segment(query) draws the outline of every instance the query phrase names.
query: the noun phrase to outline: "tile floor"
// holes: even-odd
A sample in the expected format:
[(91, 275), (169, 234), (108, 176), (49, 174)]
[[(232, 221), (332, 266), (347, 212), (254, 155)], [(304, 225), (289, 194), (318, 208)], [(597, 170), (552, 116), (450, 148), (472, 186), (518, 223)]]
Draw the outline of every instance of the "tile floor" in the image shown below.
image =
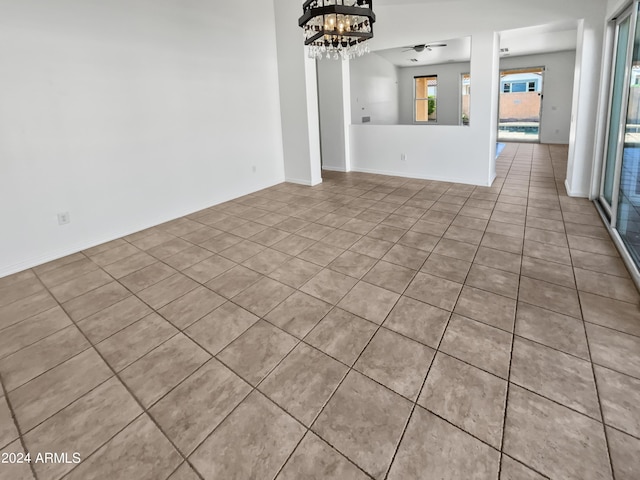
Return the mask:
[(0, 452), (81, 453), (81, 463), (0, 464), (1, 479), (370, 479), (640, 479), (640, 299), (593, 206), (587, 200), (567, 198), (563, 192), (567, 150), (560, 146), (509, 144), (498, 160), (498, 178), (491, 188), (361, 174), (326, 173), (324, 184), (313, 188), (282, 184), (0, 280)]

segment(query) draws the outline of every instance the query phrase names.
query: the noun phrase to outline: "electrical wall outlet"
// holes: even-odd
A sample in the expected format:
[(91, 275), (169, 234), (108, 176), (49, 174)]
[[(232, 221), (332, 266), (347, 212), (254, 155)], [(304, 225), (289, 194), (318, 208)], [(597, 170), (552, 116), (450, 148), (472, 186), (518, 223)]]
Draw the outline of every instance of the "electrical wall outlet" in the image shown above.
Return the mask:
[(254, 164), (252, 167), (252, 172), (255, 173), (256, 173), (257, 169), (257, 168)]
[(58, 213), (57, 218), (58, 216), (58, 224), (61, 225), (69, 224), (70, 222), (70, 217), (69, 212), (61, 212), (63, 213)]
[(402, 161), (406, 161), (407, 159), (407, 155), (405, 153), (401, 153), (400, 160)]

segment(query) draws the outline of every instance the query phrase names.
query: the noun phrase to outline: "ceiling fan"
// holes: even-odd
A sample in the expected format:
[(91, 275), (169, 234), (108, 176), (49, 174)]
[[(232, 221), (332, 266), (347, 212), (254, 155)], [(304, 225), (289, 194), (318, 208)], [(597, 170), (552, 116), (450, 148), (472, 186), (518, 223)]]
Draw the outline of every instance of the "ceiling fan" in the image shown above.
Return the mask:
[(406, 47), (405, 48), (407, 49), (402, 51), (404, 52), (412, 50), (418, 53), (422, 52), (426, 49), (428, 51), (432, 51), (433, 48), (441, 47), (445, 47), (448, 45), (445, 43), (438, 43), (434, 44), (423, 44)]

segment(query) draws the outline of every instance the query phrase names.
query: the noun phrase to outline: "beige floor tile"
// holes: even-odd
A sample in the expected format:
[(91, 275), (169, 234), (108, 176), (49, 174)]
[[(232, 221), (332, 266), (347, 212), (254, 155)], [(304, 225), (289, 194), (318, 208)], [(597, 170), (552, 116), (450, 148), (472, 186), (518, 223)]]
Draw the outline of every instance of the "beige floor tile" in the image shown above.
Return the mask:
[(613, 371), (599, 366), (595, 366), (595, 370), (597, 382), (605, 423), (634, 436), (640, 437), (640, 380)]
[(186, 461), (167, 479), (170, 480), (200, 480), (198, 476), (195, 472), (189, 465)]
[(78, 321), (102, 310), (118, 302), (131, 295), (129, 291), (121, 285), (114, 281), (73, 299), (63, 304), (63, 306), (68, 314), (73, 320)]
[(418, 402), (421, 405), (457, 426), (499, 449), (502, 439), (502, 427), (505, 408), (507, 388), (507, 382), (481, 370), (442, 353), (438, 353), (431, 368)]
[(640, 303), (640, 296), (636, 287), (630, 278), (622, 278), (615, 276), (604, 274), (578, 268), (574, 268), (578, 290), (612, 298), (618, 300), (636, 304)]
[(516, 274), (520, 274), (522, 257), (520, 255), (480, 246), (474, 259), (474, 263), (488, 267), (502, 270)]
[(457, 358), (503, 378), (508, 377), (512, 335), (502, 330), (454, 314), (451, 318), (440, 346), (440, 350)]
[(363, 278), (365, 281), (396, 293), (402, 293), (406, 288), (415, 274), (414, 270), (398, 265), (384, 261), (379, 261)]
[(542, 344), (584, 359), (589, 361), (589, 354), (583, 322), (581, 320), (523, 303), (518, 303), (516, 319), (516, 334)]
[[(30, 452), (51, 452), (66, 453), (71, 459), (74, 452), (80, 453), (82, 461), (86, 459), (105, 443), (142, 413), (142, 409), (118, 379), (113, 377), (62, 410), (29, 432), (23, 439)], [(46, 479), (58, 478), (73, 468), (75, 464), (55, 463), (33, 463), (39, 478)]]
[(295, 347), (297, 340), (293, 337), (264, 321), (260, 320), (246, 331), (217, 355), (218, 358), (248, 382), (255, 386)]
[(342, 249), (346, 249), (353, 245), (357, 241), (363, 236), (361, 235), (343, 230), (336, 230), (321, 239), (320, 242), (328, 245)]
[(613, 243), (610, 239), (599, 239), (588, 237), (569, 235), (568, 236), (569, 245), (572, 250), (579, 250), (585, 252), (612, 256), (617, 257), (618, 253)]
[(214, 356), (254, 324), (258, 321), (258, 317), (231, 302), (227, 302), (186, 329), (185, 333)]
[(182, 333), (180, 333), (167, 341), (120, 372), (120, 377), (142, 404), (146, 408), (153, 404), (177, 384), (187, 377), (208, 360), (212, 357)]
[(156, 284), (137, 293), (138, 297), (154, 309), (158, 309), (176, 299), (191, 291), (198, 287), (197, 283), (191, 279), (179, 273), (177, 273)]
[(357, 370), (411, 400), (415, 400), (421, 388), (434, 355), (435, 350), (386, 329), (380, 329), (373, 338), (354, 366)]
[(422, 267), (421, 272), (425, 273), (459, 283), (464, 283), (472, 263), (462, 260), (451, 257), (432, 253)]
[(6, 390), (10, 391), (26, 383), (37, 376), (71, 358), (90, 347), (90, 344), (75, 325), (70, 325), (47, 337), (0, 360), (0, 371)]
[(198, 287), (157, 311), (179, 329), (184, 329), (215, 309), (226, 302), (224, 298), (205, 287)]
[(509, 392), (503, 449), (505, 453), (551, 478), (584, 480), (612, 479), (603, 428), (600, 423), (585, 416), (537, 395), (512, 385)]
[(321, 267), (312, 263), (297, 258), (293, 258), (282, 265), (269, 274), (270, 277), (281, 282), (291, 287), (296, 288), (300, 287), (320, 271)]
[(301, 478), (312, 480), (330, 480), (338, 478), (342, 480), (366, 480), (370, 478), (334, 449), (312, 432), (308, 432), (278, 476), (276, 480), (297, 480)]
[(40, 280), (49, 288), (71, 280), (79, 276), (99, 269), (98, 265), (86, 258), (81, 259), (60, 267), (56, 269), (45, 272), (39, 275)]
[(335, 308), (310, 332), (305, 341), (331, 356), (348, 365), (352, 365), (361, 353), (377, 329), (376, 325), (341, 309)]
[(505, 234), (505, 235), (498, 233), (494, 233), (487, 231), (484, 236), (480, 245), (486, 247), (495, 249), (520, 255), (523, 251), (523, 241), (521, 237), (510, 236)]
[(58, 305), (54, 298), (47, 291), (42, 291), (0, 307), (0, 330), (28, 318), (46, 311)]
[(301, 292), (296, 292), (265, 316), (266, 320), (293, 335), (299, 338), (306, 336), (315, 326), (331, 309), (331, 305)]
[(303, 236), (297, 235), (291, 235), (273, 245), (273, 248), (281, 252), (291, 255), (298, 255), (311, 246), (315, 243), (314, 239)]
[(266, 229), (248, 238), (252, 241), (268, 247), (272, 247), (273, 245), (286, 238), (290, 235), (290, 233), (276, 228), (266, 228)]
[(506, 455), (503, 455), (501, 463), (500, 480), (543, 480), (546, 478), (541, 475)]
[(513, 348), (510, 381), (536, 393), (589, 416), (601, 422), (598, 399), (591, 364), (587, 361), (581, 360), (572, 356), (527, 340), (515, 338)]
[(446, 480), (455, 480), (465, 478), (489, 479), (497, 478), (499, 469), (500, 456), (499, 452), (418, 406), (414, 412), (401, 443), (388, 476), (389, 480), (396, 480), (412, 478), (421, 478), (426, 471), (434, 478)]
[(574, 266), (582, 269), (621, 277), (628, 278), (629, 274), (621, 258), (607, 255), (603, 255), (579, 251), (581, 250), (572, 250), (571, 253), (573, 264)]
[(163, 398), (150, 409), (150, 413), (167, 435), (185, 455), (190, 454), (225, 418), (251, 391), (251, 387), (230, 370), (215, 359), (212, 359)]
[(531, 278), (571, 288), (576, 288), (575, 279), (573, 270), (570, 266), (531, 257), (525, 256), (522, 259), (522, 275)]
[(640, 449), (640, 440), (613, 429), (606, 427), (613, 470), (616, 480), (634, 480), (640, 470), (640, 458), (637, 454)]
[(338, 304), (340, 308), (377, 324), (381, 324), (387, 316), (399, 298), (398, 294), (365, 282), (359, 282), (353, 288)]
[(213, 256), (213, 253), (201, 247), (195, 245), (164, 259), (164, 262), (170, 266), (178, 270), (183, 271)]
[(72, 480), (90, 480), (106, 478), (118, 478), (127, 477), (142, 480), (151, 480), (168, 477), (171, 472), (176, 469), (182, 460), (179, 454), (145, 413), (135, 421), (104, 445), (93, 455), (82, 462), (66, 477)]
[(113, 263), (117, 261), (135, 254), (141, 251), (133, 245), (127, 243), (117, 247), (108, 250), (90, 257), (93, 262), (100, 266), (105, 266)]
[(244, 308), (261, 317), (265, 315), (294, 292), (292, 288), (274, 280), (265, 277), (260, 280), (239, 294), (233, 297), (233, 301)]
[(77, 325), (93, 344), (98, 343), (108, 337), (138, 320), (152, 313), (152, 310), (138, 298), (134, 296), (131, 296), (103, 310), (80, 321)]
[(636, 378), (640, 378), (640, 337), (630, 335), (592, 324), (586, 323), (587, 336), (591, 352), (592, 360), (595, 363), (632, 376)]
[(241, 263), (259, 253), (265, 249), (263, 245), (247, 240), (242, 240), (241, 242), (235, 243), (230, 247), (219, 252), (220, 255), (234, 262)]
[(161, 260), (163, 260), (178, 253), (183, 251), (192, 246), (192, 244), (180, 238), (174, 238), (164, 243), (154, 247), (147, 250), (147, 253)]
[(377, 260), (374, 258), (351, 251), (347, 250), (329, 264), (329, 268), (334, 271), (359, 279), (363, 277), (371, 268), (375, 264)]
[(432, 252), (437, 254), (450, 257), (461, 260), (471, 262), (474, 257), (478, 247), (474, 245), (445, 238), (440, 240), (440, 241)]
[(572, 289), (525, 277), (521, 277), (519, 295), (518, 299), (523, 302), (548, 309), (563, 314), (577, 318), (581, 318), (581, 313), (577, 293), (574, 289)]
[[(113, 280), (108, 274), (101, 270), (95, 270), (58, 285), (50, 289), (51, 293), (61, 304), (104, 285), (111, 282)], [(21, 290), (25, 294), (18, 298), (23, 298), (30, 294), (36, 293), (42, 289), (41, 285), (39, 284), (33, 287), (29, 286)], [(0, 292), (0, 300), (5, 298)]]
[(422, 273), (418, 273), (407, 289), (405, 295), (415, 299), (452, 312), (462, 287), (461, 284), (427, 274)]
[(252, 478), (273, 478), (287, 459), (305, 433), (304, 427), (289, 416), (258, 392), (254, 392), (245, 400), (240, 405), (191, 456), (190, 459), (196, 469), (206, 480), (223, 478), (228, 480)]
[(318, 242), (305, 250), (297, 256), (299, 258), (308, 261), (320, 266), (325, 267), (328, 265), (344, 252), (344, 249)]
[(316, 275), (299, 289), (302, 291), (333, 305), (337, 304), (357, 282), (357, 280), (340, 273), (325, 269)]
[(414, 270), (418, 270), (422, 265), (428, 256), (428, 252), (407, 246), (396, 244), (390, 249), (382, 259), (387, 262)]
[(163, 263), (158, 262), (138, 270), (119, 279), (119, 282), (132, 292), (136, 293), (161, 281), (171, 276), (176, 273), (176, 270)]
[(402, 296), (385, 321), (384, 326), (389, 329), (418, 341), (433, 348), (437, 348), (444, 331), (450, 315), (450, 313), (446, 311), (408, 297)]
[(96, 345), (97, 349), (114, 370), (119, 371), (127, 366), (176, 334), (177, 330), (171, 324), (155, 313), (152, 313)]
[(354, 244), (349, 250), (371, 257), (379, 259), (383, 257), (394, 245), (392, 242), (377, 239), (367, 236), (365, 236)]
[(88, 349), (83, 352), (13, 391), (9, 393), (9, 398), (13, 406), (14, 412), (22, 432), (25, 433), (46, 419), (112, 376), (112, 372), (96, 352), (92, 349)]
[(517, 299), (519, 280), (519, 275), (500, 270), (476, 264), (473, 264), (470, 270), (465, 283), (470, 286), (507, 297)]
[(262, 274), (267, 275), (287, 261), (292, 258), (291, 256), (273, 249), (267, 248), (258, 254), (243, 262), (243, 265)]
[(71, 321), (65, 312), (59, 307), (55, 307), (21, 322), (15, 324), (3, 330), (0, 336), (0, 358), (4, 357), (35, 343), (62, 329), (71, 325)]
[(582, 307), (584, 319), (589, 322), (594, 323), (637, 336), (640, 336), (640, 322), (637, 321), (640, 317), (640, 305), (619, 301), (609, 298), (584, 292), (579, 292), (580, 299)]
[(0, 396), (0, 450), (18, 438), (19, 434), (12, 417), (12, 415), (5, 396)]
[(346, 366), (317, 350), (305, 344), (299, 344), (287, 357), (265, 380), (260, 387), (261, 391), (302, 423), (309, 426), (320, 412), (348, 370)]
[(262, 278), (262, 275), (241, 265), (237, 265), (210, 281), (206, 283), (206, 286), (215, 292), (227, 298), (232, 298), (248, 288)]
[[(356, 372), (352, 371), (338, 389), (314, 424), (313, 431), (353, 461), (374, 478), (381, 479), (390, 465), (395, 450), (411, 410), (411, 403), (398, 395)], [(372, 422), (373, 417), (378, 421)]]
[(455, 307), (454, 312), (460, 315), (512, 332), (514, 327), (514, 323), (516, 307), (516, 301), (504, 296), (498, 295), (469, 286), (465, 286), (462, 291)]
[(206, 283), (219, 276), (231, 269), (237, 264), (228, 259), (218, 255), (212, 255), (200, 262), (195, 264), (184, 270), (184, 274), (196, 281), (200, 283)]

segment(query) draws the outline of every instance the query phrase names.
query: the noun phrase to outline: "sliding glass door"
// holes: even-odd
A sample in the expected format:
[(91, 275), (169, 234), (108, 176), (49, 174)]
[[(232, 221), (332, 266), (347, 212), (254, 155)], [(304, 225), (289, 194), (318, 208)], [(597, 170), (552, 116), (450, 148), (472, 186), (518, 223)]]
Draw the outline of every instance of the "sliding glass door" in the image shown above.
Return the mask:
[(640, 24), (637, 20), (638, 14), (638, 0), (631, 8), (618, 18), (616, 22), (615, 49), (613, 58), (607, 140), (600, 193), (600, 202), (609, 217), (611, 226), (617, 230), (626, 248), (636, 265), (640, 265)]

